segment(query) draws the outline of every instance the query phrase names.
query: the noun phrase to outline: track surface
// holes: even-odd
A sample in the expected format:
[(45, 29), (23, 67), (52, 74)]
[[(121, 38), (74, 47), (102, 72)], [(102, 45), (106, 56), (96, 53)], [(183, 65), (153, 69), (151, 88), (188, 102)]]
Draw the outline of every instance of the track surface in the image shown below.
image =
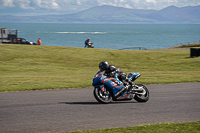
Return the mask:
[(14, 132), (26, 133), (37, 132), (63, 132), (79, 130), (109, 128), (133, 126), (137, 125), (164, 122), (175, 122), (200, 121), (200, 82), (197, 83), (188, 83), (168, 84), (146, 85), (150, 92), (150, 100), (145, 103), (139, 103), (134, 100), (128, 101), (113, 102), (110, 104), (100, 104), (93, 98), (93, 88), (72, 89), (56, 90), (29, 91), (21, 92), (10, 92), (0, 93), (0, 132), (7, 132), (5, 133)]

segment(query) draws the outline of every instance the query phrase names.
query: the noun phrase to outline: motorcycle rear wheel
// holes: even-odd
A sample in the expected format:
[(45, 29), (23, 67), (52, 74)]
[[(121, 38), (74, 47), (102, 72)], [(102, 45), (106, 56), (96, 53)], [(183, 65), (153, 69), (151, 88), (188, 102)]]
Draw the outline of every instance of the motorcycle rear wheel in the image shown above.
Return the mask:
[(136, 84), (138, 87), (142, 87), (143, 91), (143, 93), (139, 94), (141, 93), (135, 94), (134, 99), (139, 102), (147, 102), (149, 99), (149, 91), (148, 90), (144, 85), (140, 84)]
[(109, 91), (108, 90), (103, 92), (102, 92), (100, 88), (96, 87), (95, 86), (93, 93), (96, 100), (101, 103), (106, 104), (110, 103), (112, 101), (112, 97)]

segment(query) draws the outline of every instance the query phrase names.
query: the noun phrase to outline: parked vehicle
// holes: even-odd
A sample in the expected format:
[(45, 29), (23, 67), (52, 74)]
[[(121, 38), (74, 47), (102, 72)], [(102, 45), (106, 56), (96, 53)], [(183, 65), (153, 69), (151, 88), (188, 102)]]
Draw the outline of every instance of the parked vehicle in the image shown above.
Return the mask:
[(14, 29), (0, 28), (0, 43), (12, 43), (13, 40), (17, 38), (17, 31), (18, 30)]
[[(149, 99), (149, 92), (147, 88), (144, 85), (140, 84), (136, 84), (132, 83), (132, 86), (131, 84), (127, 82), (126, 84), (118, 79), (117, 76), (118, 73), (115, 74), (117, 75), (113, 77), (107, 76), (104, 75), (103, 72), (99, 71), (94, 77), (93, 79), (93, 83), (94, 89), (93, 93), (96, 100), (101, 103), (110, 103), (113, 99), (113, 101), (122, 100), (130, 100), (134, 99), (139, 102), (147, 102)], [(129, 80), (133, 82), (140, 76), (140, 73), (136, 72), (137, 73), (129, 73), (128, 77), (125, 77)], [(116, 95), (119, 95), (120, 93), (120, 97), (116, 97)], [(108, 85), (109, 83), (109, 87)], [(122, 88), (124, 89), (121, 89)]]
[(24, 44), (33, 45), (37, 45), (37, 43), (30, 42), (27, 40), (23, 38), (18, 38), (12, 42), (15, 44)]

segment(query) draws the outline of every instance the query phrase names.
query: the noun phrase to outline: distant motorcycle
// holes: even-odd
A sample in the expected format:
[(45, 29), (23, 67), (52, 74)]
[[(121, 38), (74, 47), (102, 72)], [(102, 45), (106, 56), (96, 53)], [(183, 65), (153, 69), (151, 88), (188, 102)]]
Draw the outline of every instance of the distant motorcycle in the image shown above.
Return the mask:
[(93, 43), (89, 43), (87, 48), (94, 48)]
[[(94, 48), (93, 43), (90, 42), (87, 46), (87, 48)], [(86, 46), (85, 45), (85, 47), (86, 47)]]
[[(134, 99), (139, 102), (147, 102), (149, 99), (149, 92), (147, 88), (144, 85), (140, 84), (134, 84), (133, 82), (132, 86), (130, 83), (126, 82), (127, 83), (120, 81), (117, 77), (118, 73), (115, 74), (117, 75), (113, 77), (103, 75), (103, 74), (104, 73), (99, 71), (94, 77), (93, 79), (93, 83), (94, 89), (93, 94), (96, 100), (101, 103), (110, 103), (113, 99), (113, 101), (124, 100), (130, 100)], [(135, 73), (129, 73), (128, 77), (125, 77), (132, 82), (136, 80), (140, 75), (141, 74), (137, 72)], [(117, 92), (116, 88), (125, 88)], [(112, 87), (105, 85), (106, 82), (108, 82)], [(120, 98), (115, 96), (119, 94), (120, 94)]]

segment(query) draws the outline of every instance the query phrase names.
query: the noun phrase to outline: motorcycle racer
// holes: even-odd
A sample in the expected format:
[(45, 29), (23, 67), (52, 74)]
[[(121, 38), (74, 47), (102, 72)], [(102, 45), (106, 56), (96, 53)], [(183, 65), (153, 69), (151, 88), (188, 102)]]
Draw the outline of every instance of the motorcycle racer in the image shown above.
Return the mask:
[(116, 66), (110, 65), (109, 65), (107, 61), (103, 61), (99, 63), (99, 67), (100, 71), (105, 71), (104, 75), (113, 77), (116, 76), (117, 76), (120, 81), (122, 81), (126, 86), (126, 82), (127, 82), (132, 85), (134, 84), (126, 77), (126, 73), (122, 71), (118, 68), (114, 67)]
[(134, 84), (133, 81), (135, 81), (139, 76), (140, 78), (140, 74), (139, 72), (131, 73), (128, 74), (128, 77), (126, 77), (126, 73), (119, 70), (119, 69), (112, 65), (109, 65), (107, 61), (103, 61), (99, 63), (99, 68), (100, 70), (94, 76), (92, 85), (94, 86), (94, 90), (93, 93), (96, 100), (101, 103), (110, 103), (113, 99), (113, 101), (124, 100), (130, 100), (134, 99), (139, 102), (145, 102), (149, 100), (149, 92), (147, 88), (144, 85), (140, 84)]
[[(126, 90), (129, 94), (130, 90), (127, 85), (126, 87), (127, 78), (126, 77), (126, 73), (119, 70), (119, 68), (114, 67), (116, 66), (110, 65), (109, 65), (107, 61), (103, 61), (99, 63), (99, 69), (100, 69), (97, 73), (96, 75), (99, 75), (97, 76), (95, 76), (93, 80), (93, 84), (95, 84), (100, 81), (101, 82), (102, 82), (107, 86), (108, 86), (113, 89), (114, 96), (117, 98), (120, 97)], [(111, 81), (113, 80), (108, 80), (108, 77), (116, 77), (120, 80), (118, 81), (115, 80)], [(102, 76), (99, 76), (100, 74)], [(119, 82), (122, 81), (121, 83)], [(132, 83), (131, 80), (130, 82)]]

